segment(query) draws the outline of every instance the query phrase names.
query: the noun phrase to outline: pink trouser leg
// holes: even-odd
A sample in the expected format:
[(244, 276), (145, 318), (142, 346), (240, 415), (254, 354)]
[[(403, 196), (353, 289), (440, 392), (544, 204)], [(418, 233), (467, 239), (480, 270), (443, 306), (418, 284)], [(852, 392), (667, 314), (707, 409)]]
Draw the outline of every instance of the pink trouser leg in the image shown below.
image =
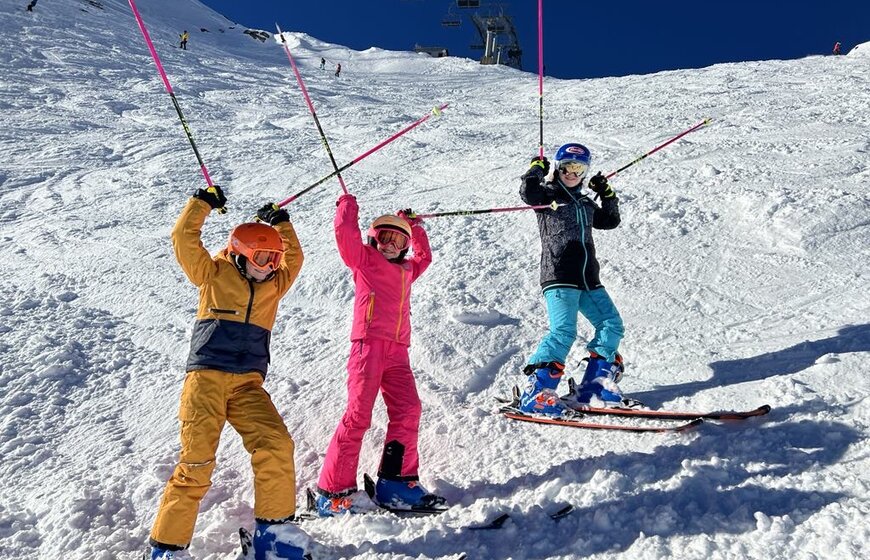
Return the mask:
[(385, 452), (378, 473), (389, 478), (417, 476), (419, 467), (418, 448), (419, 423), (421, 414), (421, 403), (417, 392), (415, 380), (409, 363), (407, 346), (392, 345), (387, 357), (387, 365), (383, 374), (381, 385), (382, 395), (386, 404), (389, 421), (385, 438), (385, 448), (392, 442), (398, 442), (404, 449), (403, 456), (390, 458)]
[(356, 477), (363, 437), (371, 423), (372, 411), (380, 386), (384, 363), (386, 341), (373, 339), (353, 342), (347, 366), (348, 375), (347, 384), (347, 408), (336, 429), (328, 448), (318, 483), (319, 489), (332, 493), (336, 493), (357, 488)]

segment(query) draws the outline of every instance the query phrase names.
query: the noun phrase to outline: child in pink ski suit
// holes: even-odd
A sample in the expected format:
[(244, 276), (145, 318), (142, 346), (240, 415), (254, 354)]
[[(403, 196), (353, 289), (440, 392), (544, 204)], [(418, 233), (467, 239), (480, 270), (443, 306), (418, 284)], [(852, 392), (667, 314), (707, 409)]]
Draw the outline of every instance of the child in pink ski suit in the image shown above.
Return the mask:
[[(427, 236), (421, 221), (409, 210), (376, 218), (368, 232), (368, 244), (361, 241), (358, 220), (358, 205), (354, 196), (345, 194), (338, 199), (334, 226), (339, 255), (353, 273), (355, 286), (354, 313), (351, 335), (352, 344), (347, 367), (347, 407), (328, 448), (318, 484), (317, 508), (321, 516), (357, 511), (357, 472), (363, 437), (371, 423), (373, 407), (379, 391), (383, 396), (389, 418), (375, 499), (379, 504), (407, 509), (443, 505), (445, 499), (431, 494), (418, 484), (418, 434), (421, 406), (409, 361), (411, 284), (428, 268), (432, 260)], [(414, 254), (405, 260), (409, 247)]]

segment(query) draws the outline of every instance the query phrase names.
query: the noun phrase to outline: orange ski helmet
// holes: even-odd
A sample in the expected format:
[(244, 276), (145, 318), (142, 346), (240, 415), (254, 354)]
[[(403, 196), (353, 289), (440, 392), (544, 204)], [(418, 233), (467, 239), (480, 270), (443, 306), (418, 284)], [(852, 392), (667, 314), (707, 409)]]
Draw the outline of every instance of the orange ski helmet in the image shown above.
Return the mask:
[[(261, 223), (243, 223), (233, 229), (229, 236), (228, 251), (231, 255), (242, 257), (250, 264), (252, 268), (261, 273), (271, 273), (278, 269), (284, 252), (283, 242), (279, 233), (271, 226)], [(239, 262), (240, 268), (244, 269), (244, 262)]]

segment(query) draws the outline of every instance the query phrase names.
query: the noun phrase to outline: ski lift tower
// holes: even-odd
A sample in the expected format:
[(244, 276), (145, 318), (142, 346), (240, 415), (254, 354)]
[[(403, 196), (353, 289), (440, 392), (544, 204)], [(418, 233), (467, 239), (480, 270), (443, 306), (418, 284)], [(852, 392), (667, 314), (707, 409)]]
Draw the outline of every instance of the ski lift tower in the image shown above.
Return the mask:
[[(473, 14), (472, 19), (483, 43), (470, 45), (472, 49), (481, 49), (485, 52), (480, 60), (480, 64), (503, 64), (521, 70), (521, 64), (522, 52), (511, 16), (505, 14), (503, 8), (499, 6), (497, 12), (486, 15)], [(474, 0), (465, 0), (467, 4), (474, 3)], [(473, 7), (460, 4), (459, 7)]]

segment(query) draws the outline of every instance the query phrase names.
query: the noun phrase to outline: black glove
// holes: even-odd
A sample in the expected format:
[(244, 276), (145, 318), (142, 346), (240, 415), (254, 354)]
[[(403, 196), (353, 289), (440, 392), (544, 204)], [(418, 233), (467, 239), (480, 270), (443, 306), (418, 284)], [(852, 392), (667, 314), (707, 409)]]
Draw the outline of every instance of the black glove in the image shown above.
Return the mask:
[(550, 168), (550, 163), (546, 157), (537, 156), (531, 160), (530, 167), (532, 169), (538, 168), (542, 170), (545, 177), (549, 172)]
[(289, 215), (287, 211), (274, 203), (268, 203), (257, 211), (257, 218), (262, 221), (268, 223), (273, 226), (285, 222), (289, 222)]
[(599, 172), (589, 180), (589, 188), (603, 199), (615, 197), (615, 193), (609, 184), (607, 178), (600, 172)]
[(193, 197), (207, 202), (213, 209), (223, 210), (227, 200), (227, 199), (219, 185), (213, 185), (205, 189), (199, 188), (193, 193)]
[(416, 213), (412, 209), (408, 208), (397, 212), (397, 215), (407, 221), (412, 226), (418, 225), (422, 223), (422, 219), (418, 217)]

